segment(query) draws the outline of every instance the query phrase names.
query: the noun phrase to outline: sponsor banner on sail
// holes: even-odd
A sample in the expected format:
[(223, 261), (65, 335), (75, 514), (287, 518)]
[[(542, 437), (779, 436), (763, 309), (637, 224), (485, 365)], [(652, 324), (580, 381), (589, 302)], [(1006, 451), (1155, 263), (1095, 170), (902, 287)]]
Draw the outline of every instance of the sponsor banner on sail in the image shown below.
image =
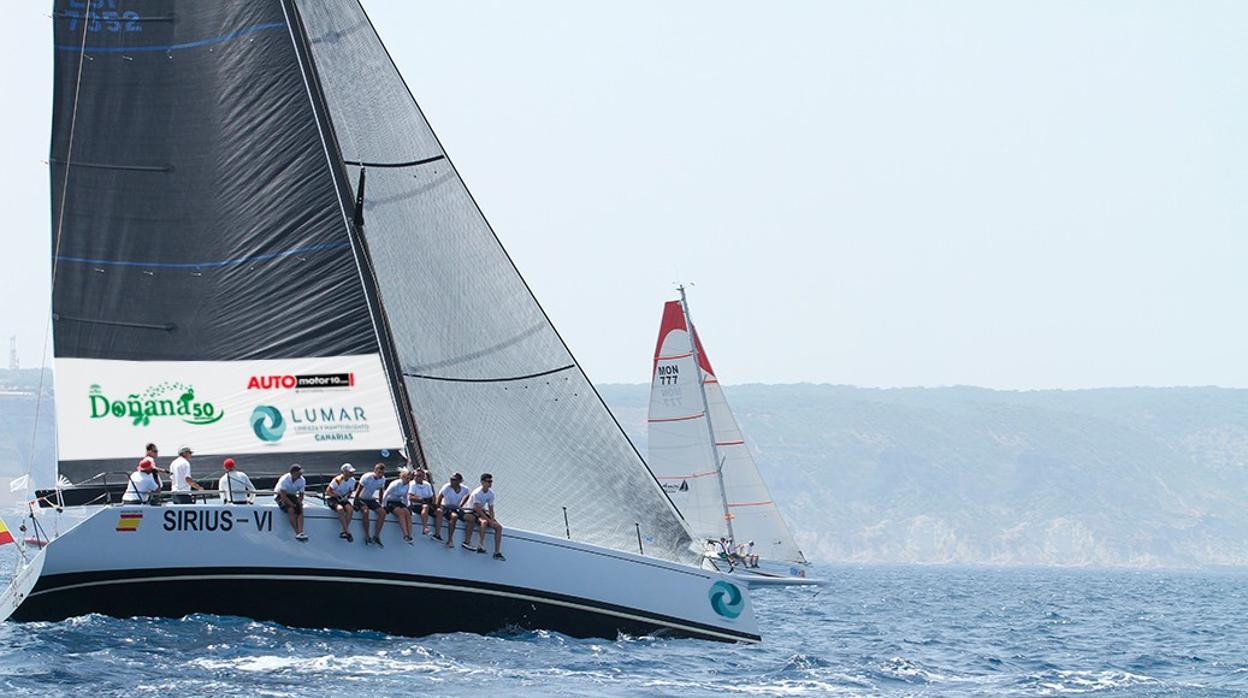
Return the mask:
[(148, 362), (63, 358), (56, 361), (55, 375), (59, 457), (62, 461), (127, 457), (141, 454), (144, 443), (155, 442), (168, 451), (185, 444), (202, 453), (262, 453), (269, 449), (289, 452), (395, 448), (404, 443), (380, 357), (369, 355), (246, 361), (178, 362)]

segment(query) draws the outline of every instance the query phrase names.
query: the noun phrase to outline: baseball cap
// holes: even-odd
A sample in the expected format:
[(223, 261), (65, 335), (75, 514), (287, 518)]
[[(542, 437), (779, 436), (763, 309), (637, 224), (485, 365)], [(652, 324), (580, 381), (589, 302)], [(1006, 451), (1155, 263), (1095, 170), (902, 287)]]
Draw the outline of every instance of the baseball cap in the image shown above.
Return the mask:
[(179, 455), (183, 453), (193, 453), (193, 450), (189, 446), (183, 445), (178, 450)]
[(341, 467), (341, 472), (345, 474), (351, 474), (355, 472), (355, 468), (349, 463), (344, 463)]
[(235, 462), (233, 458), (226, 458), (223, 462), (223, 467), (227, 470), (235, 468)]
[(457, 473), (452, 474), (450, 478), (453, 481), (462, 481), (463, 477), (461, 473), (455, 472)]
[(149, 457), (145, 457), (141, 459), (138, 465), (138, 469), (142, 471), (150, 471), (155, 469), (155, 463), (153, 459)]
[(291, 473), (301, 472), (303, 467), (299, 464), (292, 464), (289, 469)]

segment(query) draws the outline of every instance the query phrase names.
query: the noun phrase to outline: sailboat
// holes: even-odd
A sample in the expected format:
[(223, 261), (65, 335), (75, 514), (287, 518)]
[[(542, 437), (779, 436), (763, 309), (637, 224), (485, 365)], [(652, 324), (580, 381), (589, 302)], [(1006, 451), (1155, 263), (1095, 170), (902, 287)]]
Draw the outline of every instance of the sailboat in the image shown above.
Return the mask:
[[(53, 621), (87, 613), (178, 617), (197, 612), (236, 615), (306, 627), (371, 628), (405, 635), (540, 627), (583, 637), (653, 633), (728, 641), (760, 641), (749, 593), (739, 580), (701, 567), (690, 531), (550, 322), (470, 195), (357, 0), (258, 0), (210, 2), (154, 0), (123, 10), (114, 3), (55, 2), (55, 88), (52, 133), (52, 326), (59, 474), (73, 483), (44, 492), (20, 525), (34, 540), (0, 609), (20, 621)], [(335, 514), (309, 498), (302, 543), (269, 498), (253, 504), (122, 505), (117, 495), (149, 441), (167, 456), (182, 444), (193, 448), (192, 473), (207, 483), (227, 455), (262, 488), (297, 461), (313, 488), (345, 462), (424, 465), (441, 481), (460, 470), (473, 485), (482, 471), (494, 474), (507, 560), (421, 540), (405, 546), (396, 525), (383, 530), (384, 549), (341, 540)], [(372, 591), (414, 593), (415, 601), (380, 614), (326, 600)]]
[[(699, 540), (705, 543), (705, 564), (726, 569), (749, 580), (750, 586), (823, 584), (823, 580), (805, 577), (808, 563), (770, 494), (721, 387), (692, 320), (684, 285), (677, 287), (681, 298), (665, 304), (654, 355), (648, 422), (648, 464)], [(735, 557), (741, 544), (759, 558), (756, 564)]]

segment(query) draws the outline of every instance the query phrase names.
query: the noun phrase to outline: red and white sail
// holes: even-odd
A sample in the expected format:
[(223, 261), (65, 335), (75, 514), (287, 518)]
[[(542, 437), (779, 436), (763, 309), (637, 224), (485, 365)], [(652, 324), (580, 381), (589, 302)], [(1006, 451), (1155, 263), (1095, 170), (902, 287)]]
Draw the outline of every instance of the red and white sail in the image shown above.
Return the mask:
[(805, 563), (805, 559), (770, 495), (696, 332), (690, 333), (685, 310), (679, 300), (665, 303), (654, 359), (648, 430), (649, 466), (697, 536), (711, 540), (732, 535), (737, 543), (755, 542), (754, 552), (765, 560)]

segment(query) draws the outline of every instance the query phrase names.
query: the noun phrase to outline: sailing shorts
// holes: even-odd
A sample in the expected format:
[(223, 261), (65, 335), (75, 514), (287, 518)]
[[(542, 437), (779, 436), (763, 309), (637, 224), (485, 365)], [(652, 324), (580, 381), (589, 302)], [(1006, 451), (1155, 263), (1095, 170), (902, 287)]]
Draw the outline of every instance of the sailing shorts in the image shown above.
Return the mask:
[(433, 498), (424, 498), (424, 499), (414, 502), (409, 503), (409, 508), (415, 513), (419, 513), (424, 506), (428, 506), (431, 514), (434, 508), (433, 503)]
[(280, 509), (284, 512), (288, 512), (292, 510), (296, 513), (302, 513), (303, 509), (302, 503), (294, 499), (289, 505), (278, 496), (274, 496)]
[(375, 499), (371, 499), (357, 498), (355, 501), (355, 506), (356, 510), (360, 510), (367, 508), (371, 511), (378, 511), (381, 507), (379, 502)]
[(385, 503), (385, 510), (387, 514), (392, 514), (397, 509), (406, 508), (406, 505), (401, 501), (389, 501)]
[(456, 507), (444, 507), (442, 511), (442, 516), (446, 519), (450, 519), (452, 515), (458, 515), (461, 519), (464, 513), (460, 508)]
[(351, 503), (348, 498), (331, 495), (326, 497), (325, 502), (328, 507), (332, 510), (336, 510), (340, 507), (350, 505)]

